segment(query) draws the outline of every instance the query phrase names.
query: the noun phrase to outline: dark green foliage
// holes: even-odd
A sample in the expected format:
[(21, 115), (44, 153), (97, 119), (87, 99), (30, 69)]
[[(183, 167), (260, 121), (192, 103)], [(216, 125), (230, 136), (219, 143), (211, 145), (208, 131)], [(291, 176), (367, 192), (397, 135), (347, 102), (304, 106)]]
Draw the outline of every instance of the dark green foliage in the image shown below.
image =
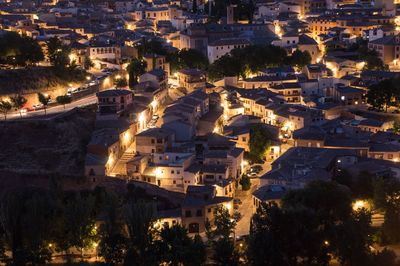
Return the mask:
[(220, 58), (210, 65), (208, 72), (209, 80), (216, 80), (225, 76), (240, 76), (244, 78), (251, 73), (255, 73), (267, 67), (280, 66), (286, 61), (287, 54), (285, 50), (279, 47), (270, 45), (253, 45), (243, 48), (239, 48), (232, 50), (230, 55), (226, 55)]
[(129, 87), (132, 89), (138, 83), (138, 79), (140, 75), (144, 74), (146, 70), (146, 62), (139, 59), (133, 59), (130, 63), (127, 68), (127, 71), (129, 75)]
[(60, 95), (62, 96), (57, 96), (56, 99), (57, 103), (63, 105), (64, 107), (65, 110), (65, 105), (71, 103), (72, 99), (70, 96), (66, 95)]
[(127, 86), (128, 84), (126, 79), (124, 78), (120, 78), (115, 80), (115, 84), (116, 88), (122, 88)]
[(13, 265), (38, 264), (44, 264), (51, 259), (51, 251), (48, 245), (52, 238), (53, 223), (57, 217), (55, 215), (55, 208), (52, 197), (48, 192), (34, 189), (22, 189), (16, 190), (11, 189), (3, 191), (0, 200), (0, 220), (1, 232), (3, 232), (4, 239), (3, 243), (7, 249), (11, 251), (11, 257), (2, 256), (5, 261)]
[(93, 247), (94, 242), (97, 240), (97, 232), (95, 226), (96, 203), (93, 195), (87, 195), (78, 192), (71, 195), (67, 195), (59, 209), (60, 220), (58, 222), (55, 240), (56, 245), (59, 250), (68, 253), (70, 248), (74, 247), (81, 251), (82, 256), (84, 248)]
[(103, 257), (105, 261), (108, 265), (120, 265), (124, 261), (125, 253), (127, 246), (126, 244), (127, 242), (124, 232), (122, 220), (120, 216), (120, 202), (119, 197), (111, 193), (107, 195), (105, 202), (106, 202), (104, 207), (106, 220), (104, 224), (100, 227), (99, 232), (100, 237), (99, 250), (99, 255)]
[(236, 215), (235, 214), (231, 215), (228, 209), (221, 205), (214, 208), (214, 225), (212, 228), (210, 224), (206, 224), (206, 234), (214, 253), (213, 256), (214, 263), (217, 265), (238, 265), (238, 253), (235, 249), (234, 245), (234, 241), (231, 237), (234, 233), (237, 222), (241, 217)]
[(232, 56), (228, 55), (224, 55), (219, 59), (209, 66), (208, 73), (208, 79), (212, 81), (225, 77), (244, 76), (244, 70), (243, 66), (241, 62)]
[(167, 55), (167, 50), (164, 48), (163, 43), (158, 40), (152, 39), (148, 41), (144, 39), (143, 39), (141, 44), (138, 48), (139, 59), (140, 58), (141, 58), (145, 55), (149, 54), (166, 55)]
[(29, 37), (21, 36), (14, 32), (8, 32), (0, 36), (0, 62), (7, 64), (23, 66), (36, 63), (41, 61), (45, 58), (43, 52), (37, 41)]
[(224, 266), (234, 266), (239, 265), (239, 259), (238, 254), (235, 249), (234, 242), (230, 239), (226, 237), (222, 237), (217, 240), (214, 241), (213, 246), (214, 253), (213, 260), (215, 264), (215, 265)]
[(84, 80), (86, 72), (82, 69), (78, 68), (75, 61), (70, 61), (69, 55), (71, 50), (69, 46), (65, 45), (56, 37), (51, 37), (47, 43), (48, 55), (49, 60), (55, 74), (59, 77), (64, 80)]
[(84, 64), (83, 66), (85, 70), (90, 70), (90, 68), (94, 67), (94, 63), (93, 62), (90, 58), (89, 56), (85, 55), (84, 60)]
[(372, 241), (371, 214), (365, 210), (353, 211), (351, 207), (350, 191), (344, 187), (333, 182), (325, 182), (320, 181), (310, 183), (306, 188), (289, 192), (284, 198), (282, 208), (280, 208), (275, 204), (262, 204), (252, 218), (249, 242), (248, 257), (253, 265), (328, 265), (333, 255), (343, 265), (380, 265), (373, 262), (386, 260), (390, 263), (395, 263), (390, 254), (373, 253), (370, 248)]
[(46, 116), (47, 107), (49, 103), (51, 98), (50, 97), (50, 96), (44, 94), (39, 92), (37, 95), (38, 95), (38, 99), (41, 104), (42, 104), (44, 108), (45, 114)]
[(248, 155), (249, 159), (254, 162), (263, 162), (265, 156), (271, 144), (271, 136), (269, 132), (266, 128), (261, 125), (256, 125), (251, 128), (250, 133), (250, 144), (249, 142), (250, 151)]
[(173, 73), (182, 69), (195, 69), (206, 70), (208, 66), (208, 60), (200, 51), (192, 49), (183, 49), (176, 52), (168, 54), (167, 58), (170, 63), (171, 72)]
[(181, 265), (202, 265), (205, 261), (205, 247), (199, 235), (196, 235), (194, 239), (188, 236), (187, 230), (182, 226), (177, 224), (171, 227), (165, 226), (161, 231), (159, 235), (160, 239), (157, 241), (158, 247), (158, 251), (160, 255), (161, 262), (169, 263), (167, 264), (176, 266)]
[(11, 97), (10, 98), (12, 104), (14, 108), (20, 112), (20, 116), (22, 119), (22, 115), (21, 110), (23, 108), (27, 101), (27, 99), (22, 96), (23, 95), (18, 94)]
[(244, 176), (243, 174), (240, 180), (240, 185), (242, 186), (242, 190), (245, 191), (250, 190), (251, 186), (251, 180), (248, 176), (244, 174)]
[(367, 97), (367, 102), (376, 108), (380, 110), (385, 109), (386, 112), (389, 106), (398, 106), (398, 100), (400, 92), (400, 79), (395, 78), (393, 79), (386, 79), (378, 83), (372, 85), (368, 88)]
[(299, 50), (296, 50), (291, 56), (287, 57), (286, 64), (289, 65), (294, 66), (300, 69), (307, 65), (311, 63), (311, 56), (308, 51), (305, 51), (303, 52)]
[(377, 51), (368, 49), (368, 48), (367, 44), (360, 44), (358, 50), (360, 60), (366, 61), (365, 62), (364, 70), (386, 70), (389, 68), (383, 62), (380, 58)]
[[(305, 208), (297, 208), (281, 209), (275, 204), (262, 204), (253, 217), (251, 222), (248, 253), (249, 258), (253, 265), (272, 265), (327, 265), (330, 258), (327, 247), (324, 243), (325, 240), (318, 227), (319, 225), (318, 220), (313, 210)], [(303, 261), (304, 263), (297, 263), (297, 261)]]
[(368, 199), (373, 197), (374, 193), (374, 183), (376, 179), (373, 175), (366, 171), (361, 171), (358, 176), (353, 176), (347, 171), (342, 169), (340, 172), (336, 173), (333, 179), (340, 184), (347, 186), (351, 190), (353, 198), (360, 199)]
[(129, 239), (127, 246), (127, 251), (124, 263), (126, 265), (157, 265), (157, 258), (154, 256), (156, 249), (154, 242), (153, 224), (155, 221), (155, 213), (156, 211), (154, 203), (141, 200), (131, 200), (123, 206), (124, 219), (127, 226)]
[(61, 71), (64, 71), (70, 63), (69, 55), (70, 51), (69, 47), (63, 44), (57, 37), (54, 37), (49, 39), (47, 43), (48, 53), (48, 57), (51, 64), (55, 69), (57, 73), (61, 73)]
[(7, 115), (12, 109), (13, 105), (9, 101), (1, 100), (0, 103), (0, 111), (4, 116), (5, 121), (7, 119)]

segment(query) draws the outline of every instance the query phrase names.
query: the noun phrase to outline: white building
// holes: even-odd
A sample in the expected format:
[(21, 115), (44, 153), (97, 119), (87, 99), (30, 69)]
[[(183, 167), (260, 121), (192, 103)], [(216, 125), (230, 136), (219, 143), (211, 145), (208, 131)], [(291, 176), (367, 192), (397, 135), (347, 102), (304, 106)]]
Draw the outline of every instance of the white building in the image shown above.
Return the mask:
[(250, 45), (251, 44), (249, 40), (241, 38), (229, 38), (225, 39), (221, 39), (214, 42), (208, 45), (207, 50), (208, 58), (210, 63), (212, 63), (220, 58), (225, 55), (229, 53), (234, 49), (239, 48), (243, 48)]

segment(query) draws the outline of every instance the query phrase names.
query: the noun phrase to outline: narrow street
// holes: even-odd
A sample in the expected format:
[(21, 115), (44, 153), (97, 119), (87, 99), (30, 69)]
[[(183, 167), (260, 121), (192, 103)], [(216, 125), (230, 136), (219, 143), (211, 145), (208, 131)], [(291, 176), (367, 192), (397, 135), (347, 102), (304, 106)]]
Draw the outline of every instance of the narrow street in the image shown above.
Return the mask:
[(239, 237), (244, 236), (249, 234), (250, 225), (250, 221), (253, 214), (255, 210), (253, 206), (253, 203), (252, 194), (258, 187), (259, 179), (252, 179), (252, 186), (250, 190), (248, 191), (243, 191), (238, 189), (236, 192), (236, 198), (240, 199), (242, 203), (237, 210), (237, 211), (241, 213), (241, 218), (237, 224), (235, 231), (236, 237)]

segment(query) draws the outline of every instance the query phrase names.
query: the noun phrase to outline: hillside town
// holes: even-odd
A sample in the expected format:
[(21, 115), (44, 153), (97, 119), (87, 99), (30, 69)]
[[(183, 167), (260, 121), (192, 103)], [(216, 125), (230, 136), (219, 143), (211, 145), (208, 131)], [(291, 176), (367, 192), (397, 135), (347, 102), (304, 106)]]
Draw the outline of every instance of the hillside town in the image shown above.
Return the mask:
[(208, 0), (0, 0), (0, 151), (0, 183), (0, 261), (6, 265), (36, 265), (86, 262), (90, 265), (387, 265), (400, 265), (400, 1), (394, 0)]

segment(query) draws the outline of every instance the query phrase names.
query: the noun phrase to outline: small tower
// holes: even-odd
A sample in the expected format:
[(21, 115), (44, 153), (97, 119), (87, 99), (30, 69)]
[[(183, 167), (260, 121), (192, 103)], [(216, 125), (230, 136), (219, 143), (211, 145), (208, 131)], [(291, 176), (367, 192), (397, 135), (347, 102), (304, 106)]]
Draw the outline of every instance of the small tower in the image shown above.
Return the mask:
[(234, 24), (234, 11), (235, 5), (228, 5), (227, 8), (227, 18), (226, 23), (229, 24)]

